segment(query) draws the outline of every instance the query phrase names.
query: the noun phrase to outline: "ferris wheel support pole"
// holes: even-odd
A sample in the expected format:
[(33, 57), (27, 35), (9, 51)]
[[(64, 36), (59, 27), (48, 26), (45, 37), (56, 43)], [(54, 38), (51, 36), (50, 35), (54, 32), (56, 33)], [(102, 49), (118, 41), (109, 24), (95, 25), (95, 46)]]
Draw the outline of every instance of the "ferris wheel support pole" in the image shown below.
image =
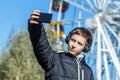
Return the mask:
[(108, 63), (107, 58), (107, 54), (105, 53), (103, 54), (104, 58), (104, 62), (106, 73), (106, 80), (110, 80), (109, 76)]
[[(108, 65), (108, 61), (107, 57), (108, 53), (105, 52), (109, 50), (107, 50), (104, 52), (103, 53), (104, 64), (106, 76), (106, 80), (110, 80), (109, 72)], [(102, 41), (103, 49), (105, 49), (105, 44), (104, 40), (102, 40), (103, 42)]]
[(97, 69), (96, 74), (97, 72), (97, 80), (101, 80), (101, 38), (99, 25), (100, 27), (101, 25), (98, 17), (97, 16), (95, 17), (96, 19), (98, 27), (97, 30), (98, 34), (97, 32), (98, 37), (97, 40), (98, 43), (97, 50), (98, 48), (97, 53), (97, 58), (96, 62), (97, 66), (96, 64)]
[[(58, 18), (57, 21), (59, 22), (61, 17), (62, 7), (63, 1), (60, 1), (60, 6), (58, 14)], [(60, 26), (61, 25), (57, 24), (57, 39), (59, 42), (60, 33), (59, 35), (60, 31)]]
[(51, 13), (52, 10), (53, 0), (50, 0), (50, 4), (48, 13)]

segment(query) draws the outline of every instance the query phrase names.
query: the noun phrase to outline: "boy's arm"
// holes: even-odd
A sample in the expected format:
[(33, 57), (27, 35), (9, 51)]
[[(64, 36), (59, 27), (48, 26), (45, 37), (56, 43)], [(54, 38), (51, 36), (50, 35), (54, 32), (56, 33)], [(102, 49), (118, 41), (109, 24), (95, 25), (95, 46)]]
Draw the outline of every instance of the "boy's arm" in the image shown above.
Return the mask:
[(37, 59), (41, 66), (46, 70), (50, 68), (54, 63), (55, 60), (52, 59), (55, 59), (55, 53), (51, 47), (47, 39), (47, 37), (44, 29), (42, 24), (41, 23), (37, 24), (31, 24), (29, 19), (28, 24), (28, 29), (30, 37), (31, 42), (33, 47), (34, 52)]

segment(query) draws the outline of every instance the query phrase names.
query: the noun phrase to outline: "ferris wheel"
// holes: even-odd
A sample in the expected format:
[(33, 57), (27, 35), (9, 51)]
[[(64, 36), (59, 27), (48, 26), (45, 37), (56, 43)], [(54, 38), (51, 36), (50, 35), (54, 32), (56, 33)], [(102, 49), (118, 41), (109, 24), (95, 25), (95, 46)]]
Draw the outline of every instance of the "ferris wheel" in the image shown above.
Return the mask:
[[(54, 10), (58, 11), (58, 17), (57, 21), (60, 22), (60, 21), (64, 23), (65, 24), (69, 23), (76, 24), (79, 26), (83, 25), (90, 30), (93, 36), (93, 44), (91, 50), (88, 55), (88, 62), (91, 66), (94, 72), (95, 78), (95, 80), (120, 80), (120, 0), (51, 0), (51, 2), (49, 11), (50, 13), (52, 8), (53, 8), (52, 3), (59, 2), (59, 4)], [(71, 20), (72, 19), (67, 19), (63, 17), (65, 19), (61, 20), (60, 17), (62, 17), (61, 13), (65, 12), (67, 9), (70, 10), (70, 8), (76, 10), (74, 14), (76, 14), (76, 19), (75, 17)], [(59, 25), (58, 24), (57, 31), (59, 37), (60, 30)], [(63, 5), (64, 2), (64, 7)], [(70, 7), (71, 6), (73, 7)], [(65, 13), (64, 14), (65, 16)], [(65, 28), (65, 25), (64, 26)]]

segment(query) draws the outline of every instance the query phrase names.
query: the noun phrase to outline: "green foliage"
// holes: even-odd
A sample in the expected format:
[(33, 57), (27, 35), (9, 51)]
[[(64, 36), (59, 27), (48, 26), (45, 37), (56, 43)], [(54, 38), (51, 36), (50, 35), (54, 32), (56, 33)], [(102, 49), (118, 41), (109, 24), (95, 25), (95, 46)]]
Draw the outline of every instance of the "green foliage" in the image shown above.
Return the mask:
[[(28, 32), (23, 29), (21, 29), (17, 34), (13, 35), (10, 36), (7, 46), (5, 49), (5, 51), (1, 54), (3, 54), (1, 59), (0, 62), (0, 80), (44, 80), (44, 73), (45, 75), (44, 71), (38, 63), (35, 57), (32, 47), (29, 36)], [(47, 25), (46, 28), (47, 36), (50, 43), (54, 50), (57, 51), (60, 49), (56, 47), (57, 45), (55, 43), (57, 39), (57, 37), (55, 36), (53, 36), (52, 29), (53, 27), (51, 25)]]
[(44, 80), (44, 72), (40, 65), (38, 63), (34, 55), (33, 51), (27, 31), (23, 30), (19, 30), (21, 31), (16, 34), (17, 35), (12, 35), (12, 36), (9, 40), (7, 48), (5, 49), (8, 49), (4, 52), (3, 53), (0, 64), (0, 80)]

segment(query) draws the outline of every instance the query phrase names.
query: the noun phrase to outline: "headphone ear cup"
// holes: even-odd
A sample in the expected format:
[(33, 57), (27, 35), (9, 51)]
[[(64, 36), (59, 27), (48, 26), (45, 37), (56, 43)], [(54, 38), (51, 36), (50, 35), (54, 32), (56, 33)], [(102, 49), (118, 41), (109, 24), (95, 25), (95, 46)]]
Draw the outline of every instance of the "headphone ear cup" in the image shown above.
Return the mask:
[(87, 53), (90, 49), (90, 44), (89, 44), (87, 45), (86, 45), (82, 51), (83, 52)]
[(67, 36), (65, 40), (65, 41), (68, 45), (70, 38), (70, 36)]

